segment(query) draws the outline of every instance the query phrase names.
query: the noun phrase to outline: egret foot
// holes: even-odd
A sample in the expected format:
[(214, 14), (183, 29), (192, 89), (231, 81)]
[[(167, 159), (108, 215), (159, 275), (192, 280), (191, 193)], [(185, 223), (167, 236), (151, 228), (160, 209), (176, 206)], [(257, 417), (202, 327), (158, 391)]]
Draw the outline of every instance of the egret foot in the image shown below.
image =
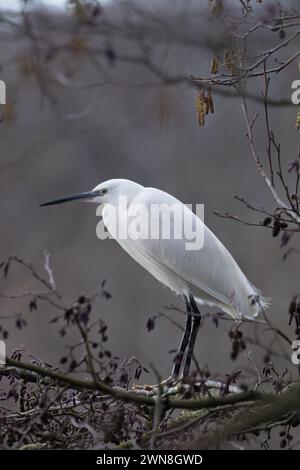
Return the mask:
[(165, 387), (169, 387), (176, 386), (179, 382), (181, 379), (177, 376), (171, 374), (168, 378), (164, 380), (158, 385), (157, 384), (157, 388), (159, 385)]
[(143, 385), (133, 384), (132, 389), (135, 390), (141, 390), (152, 391), (156, 386), (157, 388), (157, 385), (153, 385), (145, 384)]

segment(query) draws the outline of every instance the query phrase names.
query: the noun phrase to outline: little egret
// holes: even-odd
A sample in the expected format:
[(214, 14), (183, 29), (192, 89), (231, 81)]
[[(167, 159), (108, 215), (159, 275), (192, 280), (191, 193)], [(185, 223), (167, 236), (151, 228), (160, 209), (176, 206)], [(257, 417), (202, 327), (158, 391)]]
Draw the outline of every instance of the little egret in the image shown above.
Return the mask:
[[(194, 345), (201, 321), (201, 315), (197, 304), (204, 304), (218, 307), (237, 320), (245, 318), (252, 319), (267, 307), (268, 302), (255, 287), (251, 284), (228, 251), (202, 220), (181, 202), (169, 194), (158, 189), (145, 187), (132, 181), (121, 179), (113, 179), (97, 185), (92, 191), (68, 196), (42, 203), (41, 206), (47, 206), (75, 200), (83, 200), (101, 205), (101, 213), (104, 225), (111, 235), (131, 257), (139, 263), (164, 285), (183, 298), (186, 306), (187, 313), (185, 330), (180, 344), (179, 351), (172, 370), (171, 377), (176, 379), (181, 371), (183, 376), (188, 375), (193, 354)], [(182, 210), (197, 231), (203, 231), (204, 241), (203, 246), (196, 250), (187, 250), (185, 235), (180, 238), (144, 237), (121, 237), (117, 229), (112, 209), (118, 210), (122, 196), (127, 198), (127, 210), (134, 205), (141, 205), (149, 209), (152, 205), (177, 206)], [(167, 214), (163, 209), (162, 218)], [(174, 235), (174, 226), (170, 231)]]

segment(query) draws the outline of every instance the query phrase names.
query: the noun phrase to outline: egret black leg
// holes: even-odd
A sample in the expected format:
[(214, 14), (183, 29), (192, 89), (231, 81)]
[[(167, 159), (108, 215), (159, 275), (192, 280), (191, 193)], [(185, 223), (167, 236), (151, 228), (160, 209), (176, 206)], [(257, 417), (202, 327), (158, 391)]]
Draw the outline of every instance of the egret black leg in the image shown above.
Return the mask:
[(193, 297), (191, 296), (190, 295), (189, 300), (190, 306), (193, 314), (192, 319), (192, 325), (190, 337), (188, 343), (188, 348), (185, 362), (183, 371), (183, 375), (184, 377), (188, 375), (190, 370), (191, 360), (192, 360), (194, 347), (198, 331), (200, 326), (201, 320), (201, 314), (195, 301)]
[(181, 342), (178, 354), (177, 353), (176, 361), (173, 367), (172, 371), (171, 376), (176, 378), (179, 374), (183, 359), (189, 340), (191, 333), (192, 318), (191, 314), (192, 308), (189, 300), (186, 296), (185, 299), (187, 314), (186, 323), (184, 333)]

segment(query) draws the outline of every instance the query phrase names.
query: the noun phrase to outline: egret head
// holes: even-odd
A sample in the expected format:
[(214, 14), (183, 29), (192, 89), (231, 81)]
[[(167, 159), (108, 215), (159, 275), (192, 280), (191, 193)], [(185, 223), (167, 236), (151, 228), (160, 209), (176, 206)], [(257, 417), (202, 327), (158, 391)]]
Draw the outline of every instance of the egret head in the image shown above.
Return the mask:
[(98, 204), (109, 204), (113, 205), (117, 204), (117, 202), (120, 196), (124, 196), (131, 198), (142, 186), (132, 181), (124, 179), (112, 179), (101, 183), (91, 190), (86, 192), (70, 195), (50, 200), (40, 204), (40, 206), (45, 206), (61, 204), (67, 202), (78, 200), (85, 202), (90, 202)]

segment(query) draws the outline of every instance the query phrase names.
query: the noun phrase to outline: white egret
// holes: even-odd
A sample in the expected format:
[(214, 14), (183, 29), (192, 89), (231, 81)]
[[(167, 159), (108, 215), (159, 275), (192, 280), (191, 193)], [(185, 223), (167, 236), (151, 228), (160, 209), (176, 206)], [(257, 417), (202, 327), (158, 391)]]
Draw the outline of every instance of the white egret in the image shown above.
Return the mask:
[[(181, 341), (177, 359), (174, 364), (171, 377), (178, 378), (181, 368), (183, 376), (188, 376), (195, 342), (201, 319), (201, 315), (197, 304), (204, 304), (218, 307), (235, 319), (252, 319), (267, 307), (268, 302), (255, 287), (251, 284), (226, 248), (202, 221), (188, 208), (181, 202), (169, 194), (158, 189), (145, 187), (132, 181), (121, 179), (112, 179), (98, 185), (91, 191), (55, 199), (41, 204), (43, 206), (58, 204), (74, 200), (84, 200), (101, 205), (104, 224), (108, 231), (125, 250), (139, 263), (163, 284), (182, 297), (186, 305), (187, 315), (185, 330)], [(120, 199), (126, 197), (128, 210), (134, 205), (141, 205), (148, 209), (153, 205), (162, 204), (166, 207), (176, 205), (183, 211), (188, 220), (197, 231), (204, 231), (204, 245), (196, 250), (187, 250), (185, 233), (181, 238), (173, 238), (151, 237), (139, 238), (121, 237), (117, 229), (113, 215), (113, 209), (120, 209)], [(164, 208), (160, 215), (163, 219), (167, 214)], [(175, 228), (171, 226), (171, 235), (174, 235)]]

